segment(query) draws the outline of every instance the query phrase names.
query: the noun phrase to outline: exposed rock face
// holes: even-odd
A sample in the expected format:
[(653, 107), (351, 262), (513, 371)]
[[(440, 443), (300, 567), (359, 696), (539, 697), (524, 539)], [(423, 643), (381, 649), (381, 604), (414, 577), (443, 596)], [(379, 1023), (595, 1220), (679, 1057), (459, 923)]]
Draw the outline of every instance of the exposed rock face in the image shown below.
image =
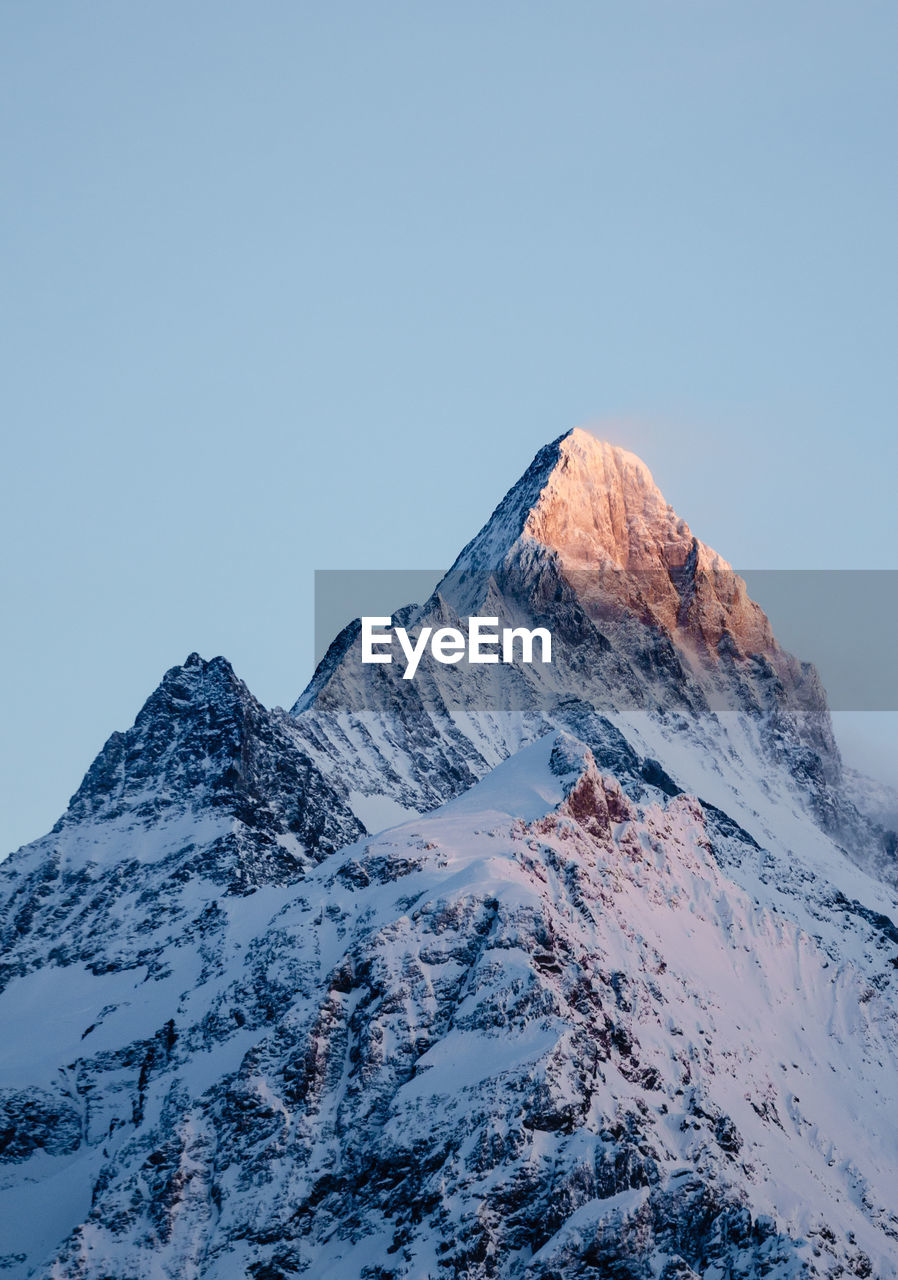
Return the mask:
[[(552, 625), (559, 651), (551, 671), (443, 669), (404, 683), (391, 668), (358, 668), (352, 627), (337, 640), (294, 714), (264, 710), (223, 659), (191, 658), (167, 674), (128, 732), (110, 738), (54, 832), (0, 864), (0, 1271), (14, 1280), (462, 1280), (631, 1280), (892, 1277), (898, 1274), (898, 919), (894, 846), (846, 800), (815, 675), (778, 650), (760, 613), (664, 503), (639, 461), (575, 432), (543, 450), (429, 602), (402, 615), (408, 625), (462, 618), (466, 609)], [(600, 567), (610, 568), (616, 597), (593, 590)], [(831, 834), (853, 836), (854, 862)]]
[(576, 428), (543, 451), (518, 487), (517, 495), (507, 508), (500, 507), (484, 531), (463, 552), (454, 569), (455, 573), (498, 571), (515, 545), (531, 541), (556, 555), (562, 574), (594, 617), (630, 616), (665, 630), (678, 640), (714, 653), (725, 635), (742, 655), (779, 652), (764, 612), (748, 598), (745, 584), (722, 557), (695, 538), (685, 521), (667, 504), (644, 463), (634, 455)]

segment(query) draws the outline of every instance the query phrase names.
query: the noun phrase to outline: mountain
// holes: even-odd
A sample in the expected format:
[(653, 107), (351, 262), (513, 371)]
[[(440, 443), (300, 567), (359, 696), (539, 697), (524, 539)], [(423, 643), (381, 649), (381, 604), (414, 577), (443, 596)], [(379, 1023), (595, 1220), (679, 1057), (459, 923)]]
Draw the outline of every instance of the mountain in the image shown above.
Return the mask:
[[(685, 790), (700, 785), (691, 764), (715, 756), (720, 777), (711, 784), (719, 804), (740, 806), (746, 774), (793, 793), (861, 862), (889, 875), (894, 865), (881, 855), (884, 838), (849, 800), (822, 686), (812, 664), (798, 661), (778, 646), (764, 613), (748, 597), (744, 582), (721, 557), (698, 540), (664, 500), (644, 463), (576, 428), (544, 448), (422, 606), (409, 606), (396, 620), (415, 634), (424, 626), (457, 626), (466, 615), (497, 616), (502, 624), (544, 624), (553, 635), (553, 666), (478, 667), (429, 665), (408, 683), (398, 667), (360, 664), (357, 623), (338, 635), (293, 711), (305, 748), (325, 774), (346, 779), (363, 822), (372, 797), (379, 817), (384, 790), (402, 807), (389, 812), (392, 819), (426, 810), (464, 790), (507, 755), (554, 727), (578, 733), (583, 714), (599, 713), (644, 755), (659, 759)], [(683, 719), (704, 750), (683, 757)]]
[(898, 902), (894, 837), (858, 810), (864, 784), (843, 772), (814, 670), (783, 652), (738, 577), (668, 508), (641, 461), (577, 430), (545, 447), (427, 601), (398, 615), (410, 632), (477, 613), (553, 630), (552, 666), (426, 665), (408, 682), (398, 666), (360, 664), (357, 624), (339, 635), (291, 713), (262, 708), (222, 658), (172, 668), (126, 733), (111, 736), (54, 831), (0, 863), (0, 1019), (0, 1273), (71, 1280), (284, 1278), (565, 1280), (898, 1275), (898, 1222), (892, 1189), (898, 1172)]
[(697, 539), (664, 499), (645, 464), (632, 453), (598, 440), (582, 429), (574, 429), (543, 450), (525, 476), (495, 512), (488, 524), (463, 551), (452, 570), (459, 577), (473, 574), (490, 575), (501, 568), (509, 556), (529, 548), (543, 548), (552, 554), (565, 578), (576, 586), (578, 598), (600, 617), (613, 611), (662, 629), (681, 645), (689, 643), (713, 652), (725, 635), (741, 652), (773, 655), (779, 652), (767, 620), (729, 564)]

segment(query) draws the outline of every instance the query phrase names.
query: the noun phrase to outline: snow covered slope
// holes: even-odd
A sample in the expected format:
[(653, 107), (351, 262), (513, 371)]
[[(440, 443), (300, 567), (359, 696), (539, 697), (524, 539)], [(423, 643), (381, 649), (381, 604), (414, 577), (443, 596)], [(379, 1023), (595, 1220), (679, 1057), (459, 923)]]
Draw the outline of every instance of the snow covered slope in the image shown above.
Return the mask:
[[(354, 629), (339, 637), (293, 715), (263, 709), (222, 659), (191, 658), (167, 674), (127, 733), (110, 738), (54, 832), (0, 864), (0, 1275), (68, 1280), (283, 1280), (294, 1275), (341, 1280), (554, 1280), (898, 1276), (898, 919), (894, 843), (850, 802), (814, 673), (784, 654), (732, 575), (663, 504), (641, 463), (575, 433), (544, 449), (428, 604), (407, 619), (462, 617), (469, 607), (515, 619), (550, 618), (561, 659), (549, 673), (469, 669), (404, 683), (353, 662)], [(613, 562), (612, 590), (576, 575), (604, 557)]]
[[(646, 785), (637, 804), (576, 739), (551, 734), (498, 767), (486, 780), (433, 814), (353, 845), (312, 867), (297, 885), (272, 884), (237, 897), (197, 872), (182, 880), (151, 935), (167, 934), (165, 968), (111, 954), (42, 968), (8, 984), (0, 1008), (11, 1035), (3, 1063), (12, 1255), (22, 1251), (40, 1274), (63, 1276), (399, 1275), (591, 1276), (614, 1264), (619, 1275), (652, 1275), (675, 1259), (681, 1275), (816, 1273), (890, 1274), (898, 1253), (898, 1225), (890, 1200), (898, 1138), (898, 1039), (893, 984), (898, 932), (872, 908), (897, 904), (824, 842), (782, 882), (770, 875), (786, 851), (762, 849), (717, 811)], [(141, 867), (141, 895), (119, 897), (120, 935), (143, 932), (146, 894), (172, 876), (166, 860)], [(42, 912), (70, 928), (103, 920), (103, 904), (68, 912), (59, 890), (47, 893)]]

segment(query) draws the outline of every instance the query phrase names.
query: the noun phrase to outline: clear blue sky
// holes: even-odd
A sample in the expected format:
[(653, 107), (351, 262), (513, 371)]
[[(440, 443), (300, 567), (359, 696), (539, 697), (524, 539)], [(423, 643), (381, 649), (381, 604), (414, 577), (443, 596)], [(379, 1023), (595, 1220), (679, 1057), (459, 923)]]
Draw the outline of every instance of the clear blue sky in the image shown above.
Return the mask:
[(543, 442), (582, 422), (638, 451), (697, 534), (742, 567), (894, 567), (898, 311), (898, 9), (893, 2), (754, 2), (381, 3), (7, 2), (0, 9), (2, 526), (3, 848), (48, 829), (109, 732), (126, 727), (165, 669), (193, 650), (227, 655), (263, 702), (289, 704), (310, 676), (314, 568), (447, 565)]

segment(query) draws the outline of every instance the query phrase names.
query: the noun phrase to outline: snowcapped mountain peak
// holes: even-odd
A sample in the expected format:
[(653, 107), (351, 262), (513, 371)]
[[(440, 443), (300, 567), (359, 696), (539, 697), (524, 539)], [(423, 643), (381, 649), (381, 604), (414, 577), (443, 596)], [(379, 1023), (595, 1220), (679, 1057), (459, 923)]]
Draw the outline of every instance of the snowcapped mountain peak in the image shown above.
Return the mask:
[[(600, 440), (582, 428), (572, 429), (539, 452), (523, 477), (513, 486), (487, 523), (462, 552), (448, 576), (452, 585), (488, 578), (493, 573), (523, 566), (532, 578), (532, 564), (543, 567), (551, 560), (594, 620), (627, 616), (663, 630), (682, 645), (713, 653), (723, 640), (741, 654), (774, 654), (778, 649), (765, 614), (748, 596), (744, 583), (724, 558), (694, 536), (688, 524), (669, 506), (642, 459), (622, 448)], [(477, 597), (470, 589), (454, 594), (465, 603)]]
[(670, 509), (645, 463), (636, 455), (576, 427), (552, 442), (539, 451), (527, 471), (506, 495), (484, 527), (461, 554), (453, 569), (496, 568), (520, 536), (531, 538), (549, 548), (564, 553), (569, 561), (585, 560), (594, 565), (608, 560), (619, 568), (657, 567), (657, 557), (647, 557), (646, 532), (660, 528), (673, 529), (680, 539), (692, 544), (688, 527)]
[(128, 730), (110, 735), (50, 836), (22, 851), (40, 857), (49, 851), (67, 866), (104, 865), (121, 856), (121, 848), (140, 849), (142, 862), (151, 864), (174, 858), (179, 875), (194, 875), (198, 859), (194, 830), (202, 823), (209, 844), (200, 858), (203, 873), (239, 889), (295, 875), (298, 869), (360, 834), (363, 828), (347, 805), (345, 787), (324, 779), (297, 738), (294, 721), (282, 711), (265, 709), (222, 656), (207, 660), (192, 652), (183, 664), (169, 669)]
[[(113, 733), (89, 770), (60, 824), (117, 815), (127, 808), (141, 809), (145, 792), (150, 791), (155, 811), (162, 805), (181, 804), (215, 784), (215, 762), (229, 755), (240, 737), (240, 725), (255, 712), (265, 713), (222, 656), (205, 662), (198, 653), (191, 653), (183, 665), (170, 668), (142, 707), (131, 730)], [(166, 784), (160, 793), (159, 784), (164, 778)]]
[[(623, 570), (657, 569), (682, 566), (692, 551), (694, 540), (687, 524), (674, 513), (656, 485), (647, 466), (637, 456), (576, 428), (559, 441), (557, 462), (525, 523), (524, 534), (559, 552), (566, 565), (598, 567), (607, 564)], [(711, 552), (715, 564), (728, 568), (725, 562)]]
[(552, 478), (582, 478), (574, 468), (579, 467), (588, 475), (597, 478), (608, 491), (617, 488), (628, 494), (642, 493), (654, 503), (659, 503), (663, 509), (667, 506), (647, 464), (636, 454), (620, 446), (599, 438), (585, 428), (575, 427), (559, 439), (559, 466)]
[[(346, 779), (354, 810), (369, 830), (459, 795), (503, 759), (549, 728), (576, 728), (584, 703), (611, 717), (629, 709), (667, 716), (673, 708), (701, 719), (701, 732), (718, 733), (709, 711), (750, 715), (757, 741), (747, 748), (801, 778), (803, 791), (821, 820), (855, 846), (853, 814), (838, 816), (839, 805), (827, 790), (841, 775), (823, 690), (813, 670), (778, 647), (766, 617), (727, 562), (699, 540), (665, 500), (641, 459), (578, 428), (545, 445), (444, 577), (430, 599), (407, 615), (412, 628), (462, 625), (465, 616), (498, 616), (504, 624), (546, 627), (552, 634), (552, 667), (422, 664), (414, 681), (404, 679), (401, 664), (363, 665), (357, 622), (339, 636), (291, 713), (304, 748), (325, 774)], [(387, 793), (401, 812), (367, 811), (367, 799)], [(655, 758), (655, 747), (638, 754)]]

